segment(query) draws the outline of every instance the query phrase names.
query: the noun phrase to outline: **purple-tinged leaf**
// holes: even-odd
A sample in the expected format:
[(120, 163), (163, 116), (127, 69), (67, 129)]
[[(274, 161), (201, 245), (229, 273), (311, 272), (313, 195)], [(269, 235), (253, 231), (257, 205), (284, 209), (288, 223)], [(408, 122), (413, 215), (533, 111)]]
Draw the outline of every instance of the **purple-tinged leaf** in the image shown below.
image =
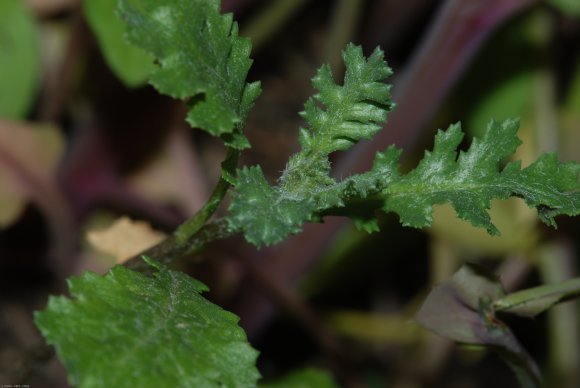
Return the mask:
[(492, 306), (494, 301), (503, 297), (504, 293), (503, 288), (497, 278), (483, 269), (472, 264), (466, 264), (448, 280), (433, 289), (416, 316), (418, 323), (435, 333), (454, 340), (458, 342), (489, 347), (498, 352), (506, 361), (515, 373), (523, 387), (539, 387), (541, 382), (541, 375), (538, 367), (535, 362), (518, 341), (508, 326), (495, 317)]

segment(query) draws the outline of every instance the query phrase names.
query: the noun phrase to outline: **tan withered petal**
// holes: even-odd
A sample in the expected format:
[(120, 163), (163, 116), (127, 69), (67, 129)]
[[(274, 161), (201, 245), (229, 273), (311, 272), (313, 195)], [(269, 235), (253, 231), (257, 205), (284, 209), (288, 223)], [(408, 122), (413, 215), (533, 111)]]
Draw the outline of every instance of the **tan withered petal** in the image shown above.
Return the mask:
[(167, 236), (163, 233), (155, 230), (147, 222), (131, 220), (129, 217), (124, 216), (119, 218), (106, 229), (96, 230), (89, 230), (86, 236), (87, 240), (98, 250), (111, 255), (115, 258), (116, 262), (120, 264), (136, 254), (149, 248), (163, 240)]

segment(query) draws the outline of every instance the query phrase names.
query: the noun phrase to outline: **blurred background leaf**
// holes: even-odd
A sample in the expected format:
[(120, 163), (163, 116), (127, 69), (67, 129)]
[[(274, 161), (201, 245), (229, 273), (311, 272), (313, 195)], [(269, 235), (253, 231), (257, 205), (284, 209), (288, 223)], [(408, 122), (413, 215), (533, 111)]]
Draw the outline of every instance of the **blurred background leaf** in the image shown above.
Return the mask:
[(152, 73), (154, 69), (153, 56), (135, 46), (130, 44), (125, 40), (125, 36), (127, 28), (125, 23), (119, 18), (117, 10), (117, 0), (84, 0), (83, 5), (87, 21), (96, 37), (105, 59), (110, 67), (124, 84), (130, 87), (137, 87), (145, 84)]
[(35, 18), (23, 0), (3, 0), (0, 5), (0, 117), (15, 119), (25, 118), (35, 100), (40, 73), (38, 33)]

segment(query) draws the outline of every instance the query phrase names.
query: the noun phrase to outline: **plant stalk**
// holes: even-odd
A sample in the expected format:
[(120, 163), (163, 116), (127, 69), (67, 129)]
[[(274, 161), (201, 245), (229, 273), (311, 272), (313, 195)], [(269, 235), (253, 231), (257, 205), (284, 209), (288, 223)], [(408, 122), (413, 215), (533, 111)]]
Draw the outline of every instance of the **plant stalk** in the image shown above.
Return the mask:
[(178, 260), (201, 251), (205, 246), (214, 241), (223, 239), (232, 236), (240, 231), (231, 228), (228, 223), (226, 218), (221, 218), (205, 224), (187, 239), (183, 241), (178, 239), (175, 233), (158, 244), (132, 257), (124, 263), (124, 267), (140, 272), (147, 272), (151, 270), (150, 266), (142, 260), (142, 256), (147, 256), (157, 261), (163, 265), (168, 266)]
[(199, 211), (193, 216), (180, 225), (173, 234), (173, 238), (178, 245), (183, 244), (194, 237), (197, 232), (201, 229), (215, 212), (230, 188), (231, 184), (228, 180), (224, 178), (224, 174), (232, 174), (228, 169), (229, 165), (235, 167), (239, 158), (240, 152), (229, 147), (226, 158), (222, 164), (222, 175), (212, 193), (207, 201)]

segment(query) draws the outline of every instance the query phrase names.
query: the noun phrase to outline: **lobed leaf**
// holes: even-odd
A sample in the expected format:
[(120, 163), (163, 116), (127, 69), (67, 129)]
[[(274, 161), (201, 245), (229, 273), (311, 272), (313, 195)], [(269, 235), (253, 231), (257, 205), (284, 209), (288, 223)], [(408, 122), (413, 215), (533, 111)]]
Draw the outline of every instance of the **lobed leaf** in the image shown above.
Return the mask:
[(172, 271), (148, 259), (144, 259), (157, 270), (151, 277), (118, 266), (110, 270), (106, 277), (88, 272), (82, 276), (68, 279), (72, 299), (51, 296), (46, 310), (36, 313), (35, 322), (49, 343), (55, 346), (58, 355), (68, 369), (70, 382), (77, 387), (135, 386), (140, 387), (176, 386), (185, 387), (210, 387), (219, 386), (238, 387), (255, 386), (260, 375), (255, 367), (257, 352), (248, 344), (244, 331), (237, 325), (238, 317), (211, 303), (199, 294), (208, 290), (206, 286), (182, 273)]
[[(380, 130), (382, 122), (386, 121), (388, 111), (392, 109), (390, 101), (390, 86), (381, 82), (392, 75), (392, 71), (383, 60), (383, 53), (378, 47), (368, 59), (363, 56), (361, 47), (349, 44), (342, 54), (346, 67), (346, 72), (343, 85), (336, 85), (329, 65), (323, 65), (313, 79), (313, 85), (319, 92), (308, 100), (305, 105), (305, 111), (300, 113), (306, 120), (310, 127), (301, 131), (300, 141), (302, 148), (302, 154), (310, 151), (322, 153), (327, 155), (334, 151), (348, 149), (358, 141), (362, 139), (369, 139)], [(325, 108), (319, 107), (318, 103), (322, 104)]]
[[(350, 177), (339, 183), (326, 184), (321, 187), (304, 187), (305, 194), (292, 196), (282, 188), (272, 188), (269, 197), (270, 204), (277, 203), (275, 197), (292, 199), (292, 209), (300, 209), (301, 213), (299, 217), (295, 215), (291, 224), (274, 221), (270, 212), (262, 217), (256, 213), (262, 205), (260, 196), (255, 196), (252, 202), (243, 197), (250, 190), (243, 186), (248, 182), (241, 182), (232, 207), (235, 211), (233, 225), (242, 227), (250, 242), (271, 244), (282, 240), (287, 234), (299, 232), (301, 223), (319, 219), (326, 214), (343, 215), (353, 218), (358, 227), (369, 232), (379, 230), (374, 211), (379, 210), (398, 213), (403, 225), (419, 228), (431, 226), (433, 205), (451, 203), (459, 217), (487, 230), (491, 235), (498, 235), (499, 231), (492, 222), (487, 212), (493, 199), (506, 199), (512, 196), (523, 198), (528, 206), (536, 208), (540, 219), (547, 224), (555, 227), (555, 217), (561, 215), (580, 215), (580, 185), (578, 181), (580, 165), (576, 163), (560, 163), (554, 154), (544, 154), (535, 162), (522, 170), (520, 162), (512, 162), (502, 168), (503, 161), (513, 154), (520, 142), (516, 135), (518, 125), (516, 120), (507, 120), (500, 123), (491, 121), (482, 140), (475, 138), (467, 152), (456, 152), (463, 138), (459, 124), (453, 125), (446, 131), (438, 131), (432, 152), (427, 151), (424, 158), (415, 169), (405, 175), (400, 174), (398, 167), (401, 151), (392, 146), (383, 153), (378, 153), (371, 171)], [(281, 224), (274, 239), (263, 232), (264, 227), (273, 222)], [(253, 222), (244, 224), (243, 218), (251, 218), (254, 213)]]
[(374, 134), (379, 131), (386, 120), (388, 112), (395, 106), (390, 100), (390, 86), (382, 82), (393, 73), (383, 59), (383, 52), (377, 48), (369, 58), (365, 59), (360, 46), (349, 44), (342, 54), (346, 69), (343, 85), (338, 85), (334, 82), (330, 67), (324, 64), (318, 71), (312, 82), (318, 93), (305, 102), (305, 110), (301, 113), (310, 127), (300, 129), (300, 142), (302, 149), (290, 159), (281, 178), (280, 187), (286, 191), (303, 195), (314, 188), (335, 183), (328, 175), (330, 171), (329, 154), (335, 151), (348, 149), (362, 139), (371, 139)]
[(218, 0), (119, 0), (120, 12), (128, 25), (128, 40), (156, 57), (159, 65), (151, 78), (151, 83), (162, 93), (180, 99), (188, 100), (189, 109), (187, 120), (191, 126), (201, 128), (216, 136), (220, 136), (228, 146), (238, 149), (249, 148), (249, 142), (241, 132), (247, 113), (260, 93), (259, 83), (246, 83), (247, 74), (252, 62), (249, 57), (251, 46), (249, 40), (238, 36), (238, 27), (231, 14), (220, 15)]
[(560, 163), (554, 154), (544, 154), (534, 163), (522, 170), (519, 162), (509, 163), (502, 169), (501, 164), (506, 158), (514, 153), (520, 142), (516, 135), (518, 124), (516, 120), (506, 120), (500, 123), (491, 121), (482, 140), (474, 139), (468, 151), (457, 154), (455, 150), (463, 138), (459, 125), (453, 125), (446, 131), (441, 131), (437, 134), (433, 151), (425, 153), (425, 157), (413, 171), (390, 184), (380, 195), (384, 198), (383, 210), (399, 213), (403, 225), (420, 228), (430, 225), (432, 220), (432, 207), (437, 204), (450, 203), (455, 209), (460, 218), (470, 221), (474, 226), (483, 227), (492, 235), (498, 235), (499, 231), (492, 223), (486, 210), (490, 208), (492, 199), (506, 199), (511, 196), (522, 197), (529, 206), (537, 208), (540, 219), (548, 225), (555, 226), (554, 217), (560, 215), (580, 215), (580, 185), (578, 181), (580, 165), (576, 163)]
[(269, 245), (282, 241), (288, 234), (300, 232), (302, 223), (310, 220), (316, 208), (314, 202), (308, 199), (302, 200), (287, 197), (280, 193), (278, 188), (271, 187), (267, 182), (259, 166), (244, 168), (238, 172), (237, 191), (230, 207), (230, 226), (236, 228), (241, 227), (246, 231), (245, 236), (248, 241), (257, 246), (264, 242)]
[[(303, 222), (320, 220), (322, 210), (345, 205), (342, 190), (351, 189), (343, 184), (338, 184), (330, 175), (329, 153), (339, 150), (345, 150), (360, 140), (372, 137), (381, 127), (393, 105), (390, 101), (390, 86), (381, 82), (392, 73), (384, 60), (382, 51), (378, 49), (367, 59), (362, 55), (362, 48), (349, 44), (343, 53), (346, 69), (343, 86), (334, 82), (329, 66), (322, 66), (312, 81), (319, 93), (307, 101), (302, 115), (309, 125), (309, 129), (301, 129), (300, 134), (301, 151), (291, 157), (276, 187), (269, 186), (258, 167), (240, 171), (233, 200), (230, 209), (229, 227), (243, 231), (248, 241), (256, 245), (277, 243), (292, 233), (300, 233)], [(366, 220), (366, 216), (361, 218), (361, 223), (372, 229), (374, 225)]]

